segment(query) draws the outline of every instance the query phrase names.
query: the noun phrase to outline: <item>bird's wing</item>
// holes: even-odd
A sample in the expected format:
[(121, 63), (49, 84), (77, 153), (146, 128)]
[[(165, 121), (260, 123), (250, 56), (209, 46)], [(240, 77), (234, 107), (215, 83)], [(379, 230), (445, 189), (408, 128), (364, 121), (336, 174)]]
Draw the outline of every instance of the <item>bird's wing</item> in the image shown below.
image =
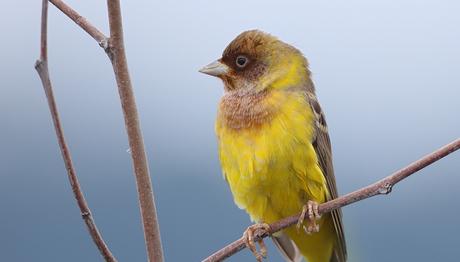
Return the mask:
[(285, 233), (281, 232), (280, 232), (275, 235), (277, 236), (272, 236), (272, 239), (274, 243), (279, 250), (286, 262), (301, 262), (303, 257), (300, 252), (300, 251), (296, 245)]
[[(338, 194), (336, 185), (332, 160), (332, 155), (331, 144), (328, 132), (327, 125), (324, 114), (317, 99), (315, 94), (312, 92), (307, 92), (307, 97), (315, 116), (315, 134), (312, 143), (317, 155), (321, 169), (326, 180), (329, 193), (328, 201), (338, 197)], [(344, 262), (347, 258), (346, 244), (344, 235), (344, 231), (342, 221), (342, 214), (341, 209), (337, 209), (331, 212), (337, 238), (337, 241), (331, 261)]]

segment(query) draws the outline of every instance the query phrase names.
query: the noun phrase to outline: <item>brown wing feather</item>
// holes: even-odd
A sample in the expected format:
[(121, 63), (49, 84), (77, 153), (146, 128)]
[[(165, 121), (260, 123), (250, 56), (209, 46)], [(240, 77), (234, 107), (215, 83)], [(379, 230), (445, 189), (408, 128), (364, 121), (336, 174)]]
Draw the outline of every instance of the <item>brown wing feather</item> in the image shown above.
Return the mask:
[[(326, 120), (323, 112), (313, 91), (313, 92), (307, 92), (307, 98), (316, 117), (316, 130), (314, 139), (312, 142), (319, 160), (319, 163), (325, 177), (330, 195), (328, 200), (333, 199), (338, 197), (338, 194), (336, 185), (332, 160), (332, 152), (330, 139), (328, 133)], [(342, 214), (341, 209), (337, 209), (331, 212), (331, 213), (337, 237), (337, 241), (331, 261), (345, 262), (347, 258), (346, 244), (344, 235), (344, 231), (342, 221)]]

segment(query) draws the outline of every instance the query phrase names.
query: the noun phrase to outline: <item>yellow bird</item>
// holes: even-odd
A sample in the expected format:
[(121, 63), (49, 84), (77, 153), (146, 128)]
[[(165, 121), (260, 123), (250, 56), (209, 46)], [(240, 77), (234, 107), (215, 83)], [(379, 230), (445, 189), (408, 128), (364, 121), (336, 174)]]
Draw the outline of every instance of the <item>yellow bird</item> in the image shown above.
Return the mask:
[[(215, 128), (218, 139), (219, 155), (224, 176), (230, 187), (236, 204), (250, 215), (251, 220), (258, 223), (248, 228), (245, 233), (247, 244), (258, 260), (266, 253), (265, 247), (261, 241), (261, 252), (257, 253), (253, 239), (254, 230), (261, 227), (269, 230), (268, 224), (303, 211), (299, 224), (271, 236), (286, 261), (301, 261), (303, 257), (310, 262), (344, 262), (347, 258), (341, 211), (337, 210), (319, 217), (317, 205), (337, 197), (337, 192), (332, 162), (331, 146), (324, 114), (317, 100), (307, 61), (299, 50), (266, 33), (256, 30), (242, 32), (228, 45), (220, 59), (202, 68), (200, 72), (218, 77), (223, 81), (225, 92), (220, 102)], [(308, 221), (304, 222), (305, 215)]]

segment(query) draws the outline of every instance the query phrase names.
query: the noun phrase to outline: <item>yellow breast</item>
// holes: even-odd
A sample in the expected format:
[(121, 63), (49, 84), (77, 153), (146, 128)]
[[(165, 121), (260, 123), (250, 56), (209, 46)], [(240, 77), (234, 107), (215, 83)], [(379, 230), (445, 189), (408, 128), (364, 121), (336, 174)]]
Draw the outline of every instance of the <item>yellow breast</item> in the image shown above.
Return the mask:
[(318, 159), (311, 143), (314, 130), (313, 125), (313, 113), (302, 91), (273, 90), (262, 94), (228, 94), (222, 100), (216, 124), (216, 131), (219, 142), (219, 154), (224, 176), (229, 184), (237, 205), (249, 213), (253, 221), (273, 222), (279, 219), (299, 212), (308, 199), (324, 203), (327, 192), (326, 182), (317, 163)]

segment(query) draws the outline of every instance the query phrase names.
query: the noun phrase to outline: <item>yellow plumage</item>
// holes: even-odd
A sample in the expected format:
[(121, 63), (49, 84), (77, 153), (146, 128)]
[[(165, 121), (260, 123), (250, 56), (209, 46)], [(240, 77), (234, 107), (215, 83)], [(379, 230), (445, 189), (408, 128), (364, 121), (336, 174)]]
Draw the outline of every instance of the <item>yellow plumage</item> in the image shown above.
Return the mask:
[[(226, 87), (226, 92), (220, 104), (216, 125), (219, 147), (219, 155), (224, 176), (230, 187), (236, 204), (247, 212), (254, 222), (271, 223), (300, 212), (305, 204), (310, 200), (320, 203), (327, 201), (331, 196), (328, 190), (328, 181), (323, 173), (318, 156), (313, 143), (317, 134), (318, 113), (313, 110), (309, 97), (315, 97), (306, 61), (300, 52), (275, 38), (258, 31), (249, 31), (241, 35), (229, 45), (220, 61), (228, 65), (225, 73), (216, 74), (212, 71), (205, 72), (222, 78)], [(318, 222), (321, 229), (318, 233), (310, 235), (292, 226), (284, 231), (295, 244), (309, 262), (321, 262), (338, 261), (332, 259), (332, 253), (337, 243), (337, 237), (331, 215), (327, 213)], [(242, 53), (248, 61), (239, 60)], [(208, 67), (215, 70), (215, 64)], [(233, 65), (235, 57), (237, 65)], [(240, 61), (244, 66), (240, 68)]]
[[(219, 116), (216, 125), (216, 132), (219, 139), (219, 152), (222, 168), (230, 187), (237, 205), (248, 212), (253, 221), (271, 223), (291, 215), (299, 213), (307, 200), (312, 200), (320, 203), (325, 202), (327, 191), (326, 182), (319, 166), (315, 151), (311, 143), (313, 132), (313, 113), (304, 96), (300, 93), (281, 91), (271, 91), (269, 95), (263, 102), (270, 107), (279, 108), (272, 120), (259, 128), (238, 130), (227, 128)], [(325, 261), (330, 257), (334, 239), (334, 234), (323, 225), (324, 219), (318, 221), (321, 228), (326, 229), (310, 236), (301, 231), (298, 233), (294, 228), (288, 231), (289, 236), (297, 243), (300, 250), (304, 247), (316, 251), (309, 259), (310, 262)], [(309, 251), (305, 250), (304, 255)]]

